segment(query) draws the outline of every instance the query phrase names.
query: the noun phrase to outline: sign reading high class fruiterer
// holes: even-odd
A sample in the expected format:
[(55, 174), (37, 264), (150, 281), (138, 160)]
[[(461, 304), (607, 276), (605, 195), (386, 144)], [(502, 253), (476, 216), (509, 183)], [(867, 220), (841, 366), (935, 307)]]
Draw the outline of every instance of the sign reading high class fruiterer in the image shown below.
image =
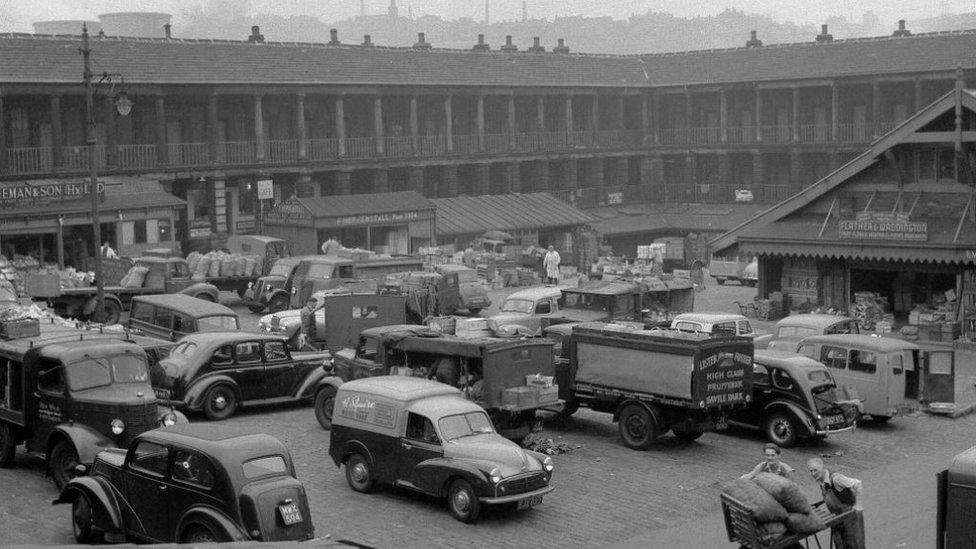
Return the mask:
[[(90, 181), (56, 181), (46, 180), (31, 182), (19, 182), (8, 184), (0, 184), (0, 209), (29, 206), (38, 206), (89, 198)], [(103, 182), (98, 182), (98, 191), (100, 195), (104, 195), (105, 189)]]
[(862, 240), (878, 240), (927, 242), (927, 221), (909, 221), (907, 214), (898, 213), (863, 212), (857, 214), (854, 219), (840, 219), (838, 227), (838, 235), (839, 239)]

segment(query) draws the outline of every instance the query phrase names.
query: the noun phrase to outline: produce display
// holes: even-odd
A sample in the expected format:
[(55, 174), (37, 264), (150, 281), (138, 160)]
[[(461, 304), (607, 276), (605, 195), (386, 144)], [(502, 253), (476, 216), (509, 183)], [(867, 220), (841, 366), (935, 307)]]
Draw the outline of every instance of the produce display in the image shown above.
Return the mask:
[(250, 277), (261, 276), (261, 267), (263, 263), (261, 256), (230, 253), (219, 251), (212, 251), (205, 254), (197, 252), (191, 252), (186, 258), (192, 279), (201, 281), (207, 278), (226, 277)]

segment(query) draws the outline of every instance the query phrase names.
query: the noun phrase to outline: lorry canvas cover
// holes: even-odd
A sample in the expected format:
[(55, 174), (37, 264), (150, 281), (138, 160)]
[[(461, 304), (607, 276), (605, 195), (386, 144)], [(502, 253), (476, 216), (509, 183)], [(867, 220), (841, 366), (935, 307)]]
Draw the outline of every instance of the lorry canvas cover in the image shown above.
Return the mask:
[(752, 343), (748, 339), (731, 337), (712, 337), (707, 334), (682, 333), (668, 330), (644, 330), (631, 332), (599, 329), (586, 326), (576, 326), (572, 335), (578, 339), (575, 346), (576, 382), (608, 387), (625, 387), (631, 390), (683, 401), (693, 407), (706, 408), (742, 404), (751, 393)]

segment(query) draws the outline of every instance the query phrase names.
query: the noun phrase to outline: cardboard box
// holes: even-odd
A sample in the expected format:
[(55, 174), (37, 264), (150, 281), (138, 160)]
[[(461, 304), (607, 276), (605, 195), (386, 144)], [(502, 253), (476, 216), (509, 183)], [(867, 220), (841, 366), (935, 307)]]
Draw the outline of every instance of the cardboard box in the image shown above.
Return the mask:
[(471, 332), (488, 330), (487, 319), (485, 318), (473, 318), (455, 317), (455, 332)]
[(539, 405), (540, 392), (538, 387), (533, 387), (523, 386), (504, 389), (502, 396), (502, 406), (514, 406), (519, 408), (534, 407)]
[(544, 387), (540, 388), (539, 397), (539, 402), (542, 404), (558, 401), (558, 385), (550, 385), (552, 386)]
[(526, 386), (551, 387), (554, 381), (554, 376), (544, 376), (539, 374), (526, 375)]

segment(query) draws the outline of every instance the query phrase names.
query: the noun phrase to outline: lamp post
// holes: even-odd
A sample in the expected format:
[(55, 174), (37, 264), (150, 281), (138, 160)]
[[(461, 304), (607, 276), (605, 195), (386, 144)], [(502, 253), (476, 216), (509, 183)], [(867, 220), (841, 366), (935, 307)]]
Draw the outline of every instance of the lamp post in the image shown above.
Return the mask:
[(119, 114), (124, 117), (131, 112), (132, 104), (124, 89), (124, 78), (119, 74), (102, 73), (98, 81), (93, 83), (94, 78), (90, 67), (90, 56), (91, 52), (87, 25), (83, 24), (82, 34), (83, 44), (81, 51), (84, 61), (83, 80), (85, 88), (86, 123), (86, 139), (90, 174), (89, 189), (90, 193), (94, 259), (94, 272), (96, 287), (96, 298), (95, 307), (91, 317), (93, 321), (101, 321), (103, 317), (104, 291), (104, 284), (102, 268), (101, 238), (96, 155), (96, 126), (94, 110), (94, 97), (100, 85), (107, 82), (114, 88), (115, 79), (118, 79), (123, 87), (115, 97), (114, 104)]

